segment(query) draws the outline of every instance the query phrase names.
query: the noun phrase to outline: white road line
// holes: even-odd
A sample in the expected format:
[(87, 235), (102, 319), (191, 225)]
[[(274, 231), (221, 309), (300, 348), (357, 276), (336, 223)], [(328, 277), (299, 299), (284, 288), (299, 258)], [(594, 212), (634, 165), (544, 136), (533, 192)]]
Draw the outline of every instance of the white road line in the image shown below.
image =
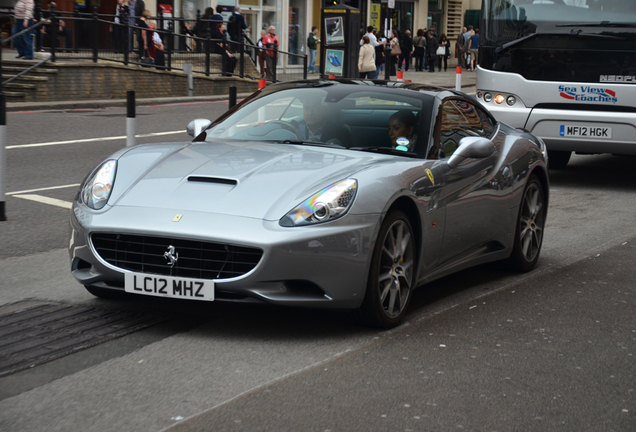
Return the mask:
[[(76, 140), (60, 141), (20, 145), (6, 146), (5, 149), (14, 149), (60, 145), (73, 144), (91, 142), (109, 141), (118, 140), (123, 140), (127, 139), (127, 136), (116, 136), (114, 137), (104, 137), (84, 139)], [(140, 138), (151, 137), (175, 134), (186, 133), (185, 129), (178, 131), (173, 131), (136, 135), (136, 138)]]
[(14, 197), (21, 198), (42, 203), (56, 206), (68, 209), (72, 209), (72, 203), (70, 202), (38, 195), (26, 194), (28, 195), (14, 195)]
[(27, 194), (33, 192), (37, 192), (49, 190), (61, 189), (66, 188), (78, 187), (81, 185), (79, 184), (68, 184), (70, 185), (55, 186), (51, 187), (47, 187), (35, 189), (26, 190), (11, 192), (7, 192), (6, 195), (10, 195)]

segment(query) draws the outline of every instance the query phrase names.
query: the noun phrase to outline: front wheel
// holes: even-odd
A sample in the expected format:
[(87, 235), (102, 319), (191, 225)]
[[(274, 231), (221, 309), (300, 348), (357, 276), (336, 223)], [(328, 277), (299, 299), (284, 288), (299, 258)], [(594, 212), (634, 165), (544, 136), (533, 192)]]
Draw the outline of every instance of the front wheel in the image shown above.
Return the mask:
[(515, 240), (512, 253), (510, 258), (510, 262), (516, 270), (523, 272), (527, 272), (531, 270), (535, 267), (538, 260), (542, 244), (547, 208), (543, 186), (536, 176), (531, 176), (525, 188), (519, 211), (515, 236)]
[(410, 222), (404, 213), (400, 211), (394, 211), (388, 214), (380, 230), (373, 252), (365, 298), (360, 308), (355, 312), (355, 316), (366, 325), (382, 328), (391, 328), (399, 325), (402, 321), (410, 299), (415, 277), (415, 239)]

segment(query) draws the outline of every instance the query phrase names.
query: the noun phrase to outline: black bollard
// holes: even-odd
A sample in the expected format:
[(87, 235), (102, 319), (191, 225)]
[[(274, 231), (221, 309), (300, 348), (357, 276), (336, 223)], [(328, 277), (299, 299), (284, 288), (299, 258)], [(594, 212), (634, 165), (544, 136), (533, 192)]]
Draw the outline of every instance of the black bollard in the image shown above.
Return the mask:
[(127, 141), (126, 145), (127, 147), (135, 145), (136, 125), (135, 93), (135, 90), (128, 90), (127, 93)]

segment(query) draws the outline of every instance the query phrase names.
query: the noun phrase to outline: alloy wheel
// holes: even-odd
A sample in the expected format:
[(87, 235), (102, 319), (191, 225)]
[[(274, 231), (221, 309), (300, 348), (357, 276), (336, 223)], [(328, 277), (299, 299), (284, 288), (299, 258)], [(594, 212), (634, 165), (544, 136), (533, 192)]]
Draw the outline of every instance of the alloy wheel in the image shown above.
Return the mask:
[(382, 243), (378, 278), (379, 298), (383, 311), (388, 318), (397, 318), (404, 310), (408, 302), (413, 282), (414, 257), (413, 236), (411, 230), (405, 221), (398, 219), (390, 226)]

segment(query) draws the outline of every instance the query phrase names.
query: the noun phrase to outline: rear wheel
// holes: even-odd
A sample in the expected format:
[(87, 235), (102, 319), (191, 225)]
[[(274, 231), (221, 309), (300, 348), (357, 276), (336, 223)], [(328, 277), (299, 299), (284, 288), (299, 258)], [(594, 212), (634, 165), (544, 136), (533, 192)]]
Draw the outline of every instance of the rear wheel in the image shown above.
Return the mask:
[(362, 305), (355, 313), (356, 317), (366, 325), (383, 328), (390, 328), (399, 325), (402, 321), (410, 299), (415, 277), (415, 240), (410, 222), (404, 213), (400, 211), (390, 212), (382, 225), (373, 253), (365, 297)]
[(527, 183), (520, 206), (513, 249), (510, 259), (511, 264), (518, 270), (526, 273), (535, 267), (538, 260), (541, 249), (546, 216), (546, 205), (545, 196), (542, 185), (536, 176), (532, 176)]
[(572, 151), (564, 151), (548, 150), (548, 167), (551, 169), (562, 169), (566, 167), (571, 157)]
[(107, 289), (88, 285), (85, 285), (86, 290), (93, 295), (99, 298), (105, 299), (118, 300), (125, 299), (127, 296), (126, 292), (122, 290)]

